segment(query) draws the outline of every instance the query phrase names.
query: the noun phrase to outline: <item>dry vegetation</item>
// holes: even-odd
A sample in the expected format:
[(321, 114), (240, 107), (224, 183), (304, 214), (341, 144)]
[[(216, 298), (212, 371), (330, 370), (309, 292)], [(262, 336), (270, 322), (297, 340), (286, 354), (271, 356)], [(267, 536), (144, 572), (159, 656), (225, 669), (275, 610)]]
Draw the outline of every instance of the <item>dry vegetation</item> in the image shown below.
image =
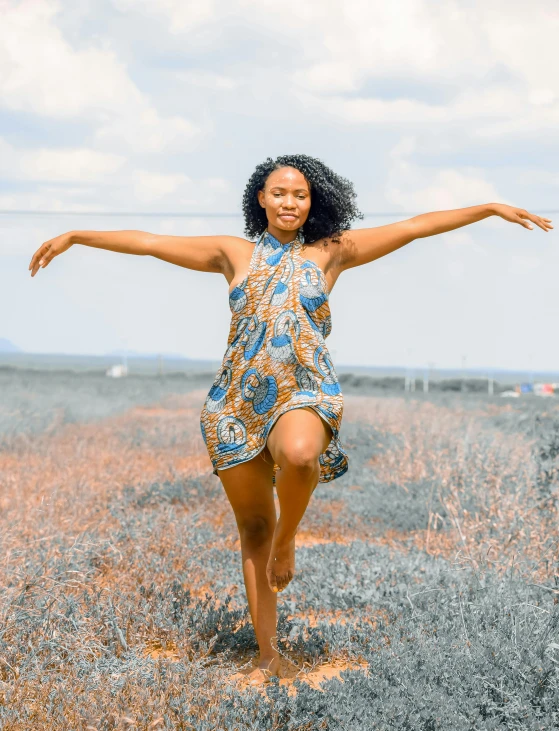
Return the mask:
[(198, 427), (199, 410), (211, 379), (133, 378), (108, 383), (102, 376), (1, 372), (0, 441), (0, 728), (5, 729), (396, 729), (549, 729), (559, 724), (559, 578), (558, 561), (559, 411), (554, 400), (523, 399), (513, 404), (475, 394), (360, 395), (347, 388), (342, 438), (350, 453), (350, 473), (316, 491), (298, 535), (297, 576), (281, 597), (279, 639), (285, 678), (260, 690), (247, 688), (242, 679), (257, 649), (246, 610), (235, 522), (219, 481), (213, 474)]

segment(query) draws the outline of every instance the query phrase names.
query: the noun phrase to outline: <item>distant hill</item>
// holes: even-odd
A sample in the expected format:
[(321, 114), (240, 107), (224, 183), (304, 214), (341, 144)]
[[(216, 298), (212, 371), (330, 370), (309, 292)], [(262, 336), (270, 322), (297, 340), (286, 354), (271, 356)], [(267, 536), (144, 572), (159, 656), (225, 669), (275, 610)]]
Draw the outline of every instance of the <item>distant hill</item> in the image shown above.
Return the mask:
[(105, 355), (112, 356), (119, 356), (126, 355), (127, 357), (146, 358), (157, 358), (160, 354), (163, 358), (172, 359), (188, 359), (184, 354), (167, 352), (157, 353), (149, 353), (132, 350), (113, 350), (105, 353)]
[(25, 352), (9, 340), (5, 338), (0, 338), (0, 352), (10, 352), (14, 353), (19, 352)]

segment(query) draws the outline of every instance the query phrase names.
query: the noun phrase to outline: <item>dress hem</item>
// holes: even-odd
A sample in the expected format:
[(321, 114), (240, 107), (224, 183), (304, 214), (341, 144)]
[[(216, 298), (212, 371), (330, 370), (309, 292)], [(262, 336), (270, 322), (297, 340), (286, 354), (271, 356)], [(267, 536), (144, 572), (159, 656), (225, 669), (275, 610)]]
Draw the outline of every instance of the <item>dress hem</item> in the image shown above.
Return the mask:
[[(320, 405), (319, 403), (304, 403), (299, 405), (290, 405), (288, 408), (277, 413), (272, 421), (269, 425), (268, 432), (264, 441), (263, 445), (252, 452), (247, 457), (232, 464), (227, 464), (223, 466), (213, 463), (213, 474), (219, 476), (217, 470), (226, 470), (251, 460), (263, 451), (267, 444), (267, 440), (269, 433), (276, 422), (281, 416), (289, 411), (301, 408), (312, 408), (319, 416), (332, 429), (332, 438), (330, 442), (334, 442), (338, 450), (345, 458), (344, 468), (340, 471), (332, 470), (329, 474), (334, 475), (326, 479), (321, 479), (323, 475), (321, 468), (318, 483), (327, 483), (346, 473), (349, 467), (348, 460), (348, 456), (341, 445), (338, 434), (338, 429), (330, 423), (320, 411), (316, 407)], [(322, 451), (321, 455), (326, 453)]]

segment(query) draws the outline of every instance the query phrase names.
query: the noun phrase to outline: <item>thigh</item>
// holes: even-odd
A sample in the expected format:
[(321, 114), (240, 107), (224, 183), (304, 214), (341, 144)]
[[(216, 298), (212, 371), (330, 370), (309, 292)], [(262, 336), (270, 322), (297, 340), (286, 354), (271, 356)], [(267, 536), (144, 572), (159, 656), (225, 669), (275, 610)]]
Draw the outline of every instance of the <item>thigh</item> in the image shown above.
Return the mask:
[(275, 509), (272, 478), (273, 474), (273, 461), (265, 448), (262, 452), (250, 460), (224, 470), (218, 470), (218, 474), (238, 522), (256, 517), (260, 517), (270, 520), (275, 519)]
[(283, 457), (294, 451), (298, 452), (302, 451), (308, 454), (313, 454), (316, 458), (326, 450), (332, 438), (332, 431), (330, 427), (318, 414), (315, 410), (309, 407), (300, 407), (291, 410), (280, 416), (270, 431), (267, 441), (267, 447), (274, 461), (279, 465)]

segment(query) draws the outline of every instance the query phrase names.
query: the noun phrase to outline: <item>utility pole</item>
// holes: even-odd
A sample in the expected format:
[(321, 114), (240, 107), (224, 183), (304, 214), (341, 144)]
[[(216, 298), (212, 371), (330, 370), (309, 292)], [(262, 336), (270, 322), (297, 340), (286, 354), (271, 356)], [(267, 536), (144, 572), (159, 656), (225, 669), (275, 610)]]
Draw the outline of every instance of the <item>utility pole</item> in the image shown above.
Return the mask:
[(404, 391), (408, 392), (415, 391), (415, 373), (412, 367), (411, 362), (411, 356), (412, 352), (411, 347), (407, 349), (408, 354), (406, 366), (406, 378), (404, 382)]
[(429, 383), (431, 371), (435, 367), (435, 363), (431, 362), (428, 362), (427, 367), (425, 370), (424, 379), (423, 389), (426, 394), (429, 390)]

